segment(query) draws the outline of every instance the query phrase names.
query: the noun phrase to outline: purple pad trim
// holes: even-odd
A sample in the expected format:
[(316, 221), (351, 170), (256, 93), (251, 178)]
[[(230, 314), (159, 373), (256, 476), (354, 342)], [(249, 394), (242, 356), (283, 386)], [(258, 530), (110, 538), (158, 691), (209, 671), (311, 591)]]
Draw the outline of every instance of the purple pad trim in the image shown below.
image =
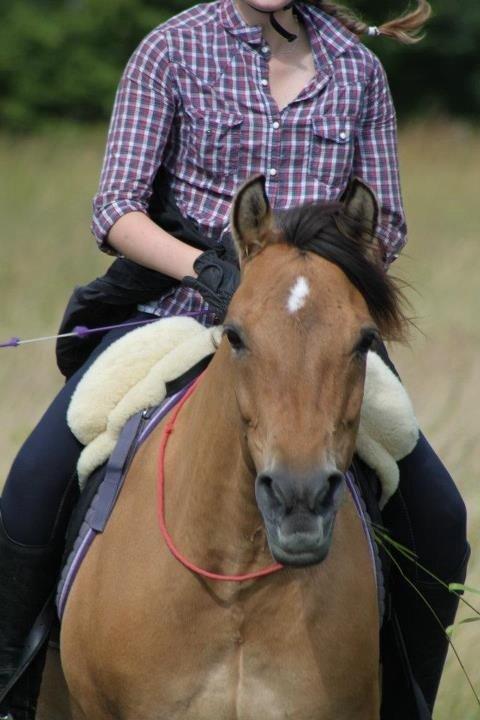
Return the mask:
[(383, 575), (381, 563), (377, 547), (372, 534), (370, 521), (363, 499), (360, 494), (352, 472), (349, 470), (344, 475), (347, 487), (351, 495), (365, 534), (367, 541), (372, 564), (377, 592), (379, 611), (380, 625), (382, 624), (385, 606), (385, 592)]
[[(85, 533), (82, 538), (82, 530), (78, 540), (80, 540), (79, 546), (75, 542), (74, 549), (75, 553), (72, 558), (70, 566), (67, 565), (62, 573), (58, 588), (56, 602), (58, 615), (61, 620), (64, 612), (67, 599), (74, 580), (86, 554), (91, 545), (97, 533), (87, 526)], [(67, 571), (64, 577), (65, 570)]]
[(139, 445), (145, 441), (152, 431), (169, 411), (176, 405), (190, 387), (191, 383), (189, 383), (186, 387), (175, 393), (168, 398), (159, 406), (155, 409), (148, 419), (148, 421), (142, 428), (139, 435), (138, 440)]
[(377, 585), (377, 580), (375, 554), (373, 544), (364, 510), (358, 494), (355, 482), (351, 472), (347, 471), (345, 478), (347, 486), (350, 492), (362, 525), (367, 540), (371, 558), (375, 571), (375, 580)]

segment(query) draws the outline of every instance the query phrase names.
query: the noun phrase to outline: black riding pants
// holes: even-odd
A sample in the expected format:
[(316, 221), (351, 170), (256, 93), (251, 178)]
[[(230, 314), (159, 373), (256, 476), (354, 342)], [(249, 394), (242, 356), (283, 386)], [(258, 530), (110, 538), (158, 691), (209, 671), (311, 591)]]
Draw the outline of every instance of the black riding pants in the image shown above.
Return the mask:
[[(45, 545), (53, 539), (63, 504), (63, 500), (83, 447), (71, 432), (66, 420), (67, 411), (72, 395), (83, 376), (99, 355), (111, 344), (135, 328), (129, 327), (119, 327), (108, 332), (81, 368), (66, 382), (18, 453), (10, 470), (0, 501), (1, 513), (6, 531), (13, 540), (28, 545)], [(152, 319), (152, 315), (139, 313), (130, 320)]]
[[(399, 462), (400, 476), (400, 488), (387, 504), (382, 514), (384, 523), (394, 538), (417, 554), (418, 562), (448, 585), (452, 582), (464, 583), (470, 550), (466, 537), (466, 510), (462, 499), (450, 475), (422, 434), (417, 445), (410, 455)], [(391, 588), (393, 600), (403, 634), (413, 672), (420, 686), (429, 708), (433, 708), (449, 644), (443, 629), (453, 623), (458, 603), (458, 597), (443, 587), (417, 565), (395, 553), (395, 557), (400, 567), (392, 565)], [(436, 613), (438, 620), (433, 617), (430, 607)]]
[[(1, 500), (1, 510), (6, 530), (14, 540), (29, 545), (43, 545), (51, 540), (62, 501), (82, 448), (66, 424), (67, 408), (74, 389), (94, 360), (112, 342), (128, 332), (132, 328), (120, 328), (109, 332), (82, 368), (73, 375), (57, 396), (17, 455), (7, 480)], [(414, 451), (399, 463), (400, 473), (400, 489), (388, 503), (383, 514), (384, 522), (396, 539), (417, 552), (420, 562), (446, 582), (462, 581), (468, 554), (465, 505), (449, 473), (422, 435)], [(394, 598), (414, 672), (431, 706), (435, 696), (446, 649), (444, 635), (424, 604), (398, 573), (394, 573)], [(456, 606), (456, 599), (414, 568), (406, 566), (405, 570), (417, 585), (445, 625), (452, 622)]]

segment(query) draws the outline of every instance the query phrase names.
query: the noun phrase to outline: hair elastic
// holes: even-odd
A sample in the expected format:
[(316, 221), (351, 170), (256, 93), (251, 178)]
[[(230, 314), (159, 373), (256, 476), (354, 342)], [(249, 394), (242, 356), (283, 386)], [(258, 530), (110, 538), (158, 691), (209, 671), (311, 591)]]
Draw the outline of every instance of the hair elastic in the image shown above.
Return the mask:
[(381, 33), (379, 28), (377, 27), (379, 26), (369, 26), (367, 31), (367, 35), (371, 37), (375, 37), (380, 36)]

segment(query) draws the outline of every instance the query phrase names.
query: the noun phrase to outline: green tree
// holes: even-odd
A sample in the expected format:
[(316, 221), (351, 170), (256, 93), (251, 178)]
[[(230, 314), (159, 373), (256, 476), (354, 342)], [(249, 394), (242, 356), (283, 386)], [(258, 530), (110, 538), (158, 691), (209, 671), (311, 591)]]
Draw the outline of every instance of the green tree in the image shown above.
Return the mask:
[[(431, 0), (433, 15), (426, 27), (425, 38), (415, 46), (405, 47), (387, 39), (375, 38), (368, 43), (381, 59), (387, 70), (397, 107), (403, 116), (413, 112), (438, 110), (445, 113), (478, 119), (480, 112), (480, 3), (476, 0)], [(391, 0), (388, 4), (383, 0), (350, 0), (349, 5), (358, 12), (364, 20), (372, 24), (379, 24), (400, 14), (407, 9), (414, 6), (413, 0)]]
[(155, 26), (169, 17), (171, 13), (159, 9), (158, 4), (144, 0), (15, 0), (7, 8), (0, 20), (0, 123), (12, 127), (29, 128), (46, 118), (60, 117), (78, 121), (92, 121), (106, 118), (110, 114), (115, 89), (126, 60), (140, 39)]

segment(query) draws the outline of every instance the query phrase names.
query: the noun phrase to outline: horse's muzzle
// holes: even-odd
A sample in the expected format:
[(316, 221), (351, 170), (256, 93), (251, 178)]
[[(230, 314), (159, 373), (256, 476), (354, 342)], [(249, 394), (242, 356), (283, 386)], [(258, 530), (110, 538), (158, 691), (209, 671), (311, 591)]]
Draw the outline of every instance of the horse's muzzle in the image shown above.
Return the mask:
[(255, 488), (258, 506), (264, 519), (269, 546), (275, 560), (285, 565), (304, 566), (315, 564), (324, 560), (330, 548), (333, 526), (336, 514), (345, 485), (343, 474), (335, 468), (328, 467), (308, 476), (299, 476), (280, 470), (268, 473), (261, 473), (257, 476)]

